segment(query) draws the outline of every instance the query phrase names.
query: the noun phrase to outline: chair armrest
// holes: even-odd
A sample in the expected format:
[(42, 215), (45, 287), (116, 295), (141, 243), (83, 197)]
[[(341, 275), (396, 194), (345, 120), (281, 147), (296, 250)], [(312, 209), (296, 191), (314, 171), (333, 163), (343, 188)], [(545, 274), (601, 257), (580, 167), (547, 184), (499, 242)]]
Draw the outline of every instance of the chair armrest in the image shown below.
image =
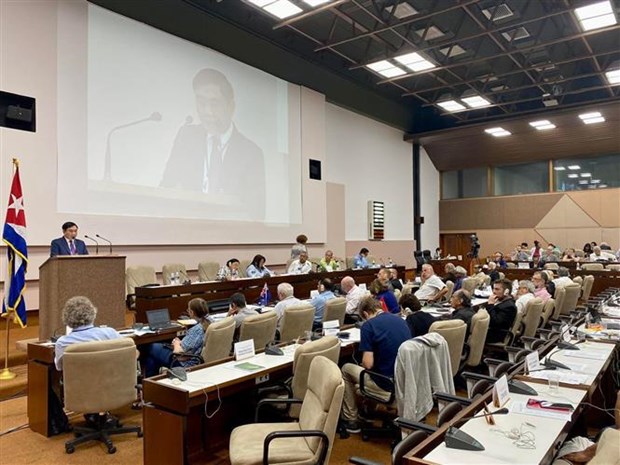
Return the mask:
[[(360, 391), (362, 395), (380, 403), (385, 404), (390, 404), (394, 401), (395, 395), (394, 381), (393, 378), (368, 370), (363, 370), (360, 375), (360, 379), (359, 383)], [(366, 378), (371, 376), (372, 375), (378, 378), (381, 378), (389, 382), (391, 387), (389, 391), (385, 391), (390, 393), (390, 396), (388, 400), (377, 396), (371, 392), (366, 389)]]
[(292, 388), (290, 384), (292, 381), (292, 377), (287, 380), (282, 382), (275, 382), (273, 385), (264, 387), (259, 389), (258, 392), (261, 397), (271, 392), (279, 390), (284, 390), (287, 392), (288, 398), (293, 398)]
[(517, 353), (522, 350), (524, 349), (520, 347), (506, 346), (505, 349), (506, 352), (511, 353)]
[(268, 434), (264, 440), (263, 459), (263, 465), (269, 465), (269, 446), (271, 442), (276, 439), (285, 438), (308, 437), (317, 437), (321, 439), (321, 449), (318, 458), (317, 463), (322, 464), (325, 462), (329, 445), (329, 439), (323, 431), (317, 430), (301, 430), (299, 431), (275, 431)]
[(302, 404), (304, 400), (295, 398), (280, 399), (274, 398), (268, 398), (266, 399), (261, 399), (257, 404), (255, 411), (255, 417), (254, 422), (257, 423), (259, 422), (259, 412), (263, 405), (283, 404), (287, 404), (287, 414), (291, 404)]
[(539, 328), (536, 333), (541, 339), (548, 340), (554, 331), (550, 329)]
[(377, 462), (359, 457), (353, 456), (349, 458), (349, 462), (350, 464), (363, 465), (384, 465), (380, 462)]
[(525, 336), (520, 339), (524, 343), (524, 347), (527, 349), (534, 350), (540, 345), (545, 343), (545, 341), (539, 338), (533, 337), (525, 337)]
[(173, 361), (181, 359), (186, 360), (195, 360), (199, 363), (197, 364), (202, 364), (204, 363), (204, 359), (199, 355), (192, 354), (184, 352), (174, 353), (173, 351), (172, 358)]
[(403, 428), (411, 430), (419, 430), (427, 432), (431, 434), (437, 431), (437, 427), (434, 427), (425, 423), (419, 422), (414, 421), (406, 418), (398, 417), (394, 420), (394, 424), (400, 428)]
[(441, 392), (437, 392), (433, 394), (434, 399), (440, 400), (447, 403), (455, 401), (464, 406), (468, 406), (472, 403), (472, 399)]
[(479, 380), (485, 380), (489, 381), (493, 383), (497, 381), (497, 378), (490, 376), (477, 373), (469, 372), (463, 372), (461, 375), (466, 379), (470, 379), (478, 381)]

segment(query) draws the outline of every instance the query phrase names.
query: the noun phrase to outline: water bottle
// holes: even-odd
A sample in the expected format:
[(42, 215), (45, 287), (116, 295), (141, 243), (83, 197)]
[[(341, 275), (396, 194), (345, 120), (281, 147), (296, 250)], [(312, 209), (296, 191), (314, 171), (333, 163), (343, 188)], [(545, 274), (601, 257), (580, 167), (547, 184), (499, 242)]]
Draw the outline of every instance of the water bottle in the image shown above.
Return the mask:
[(389, 256), (388, 259), (388, 265), (389, 267), (393, 267), (393, 262), (391, 258)]

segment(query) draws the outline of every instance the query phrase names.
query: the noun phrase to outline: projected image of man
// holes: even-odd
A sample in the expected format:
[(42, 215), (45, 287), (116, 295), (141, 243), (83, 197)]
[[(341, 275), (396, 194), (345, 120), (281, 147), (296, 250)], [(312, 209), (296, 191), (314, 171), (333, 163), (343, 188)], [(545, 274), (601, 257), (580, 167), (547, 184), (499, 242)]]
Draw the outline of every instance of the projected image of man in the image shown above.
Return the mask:
[(181, 127), (176, 137), (161, 183), (162, 187), (197, 190), (210, 194), (223, 194), (242, 197), (242, 204), (248, 215), (248, 219), (263, 219), (265, 210), (265, 173), (263, 152), (255, 143), (239, 132), (233, 121), (236, 105), (233, 88), (224, 74), (214, 69), (207, 68), (198, 72), (193, 80), (193, 87), (200, 124), (187, 124)]

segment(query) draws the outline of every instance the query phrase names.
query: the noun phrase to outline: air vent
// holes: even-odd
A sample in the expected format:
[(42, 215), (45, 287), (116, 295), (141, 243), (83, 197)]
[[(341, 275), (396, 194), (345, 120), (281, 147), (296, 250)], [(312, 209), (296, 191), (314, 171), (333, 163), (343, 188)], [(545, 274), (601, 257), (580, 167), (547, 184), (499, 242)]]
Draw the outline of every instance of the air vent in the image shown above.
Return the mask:
[(384, 230), (385, 219), (384, 210), (385, 212), (384, 202), (378, 201), (368, 201), (368, 213), (369, 235), (369, 240), (383, 240), (385, 231)]
[[(403, 2), (397, 5), (395, 10), (393, 14), (395, 18), (402, 19), (414, 15), (418, 13), (418, 11), (412, 7), (409, 3)], [(392, 5), (385, 8), (385, 9), (390, 14), (395, 7)]]
[(457, 44), (451, 47), (446, 47), (439, 50), (439, 52), (451, 58), (454, 57), (461, 55), (465, 53), (467, 51)]
[(499, 5), (495, 7), (491, 7), (486, 9), (482, 9), (482, 13), (484, 14), (486, 18), (490, 20), (492, 17), (494, 22), (513, 16), (514, 14), (508, 5), (504, 3)]
[[(427, 33), (426, 34), (425, 39), (426, 41), (438, 39), (444, 36), (445, 35), (440, 29), (435, 26), (430, 26)], [(421, 38), (424, 36), (425, 28), (420, 29), (416, 30), (413, 32)]]
[(521, 40), (530, 36), (529, 32), (523, 27), (518, 27), (518, 28), (510, 30), (504, 33), (502, 33), (502, 36), (508, 41), (514, 41)]

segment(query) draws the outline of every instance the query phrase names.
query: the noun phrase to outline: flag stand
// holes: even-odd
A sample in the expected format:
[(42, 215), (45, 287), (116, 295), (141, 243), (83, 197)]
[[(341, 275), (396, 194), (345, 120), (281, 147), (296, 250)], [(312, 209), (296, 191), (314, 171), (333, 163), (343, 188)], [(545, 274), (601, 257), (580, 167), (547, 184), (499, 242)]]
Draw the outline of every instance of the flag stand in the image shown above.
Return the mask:
[(8, 380), (13, 379), (18, 375), (13, 372), (8, 368), (9, 346), (10, 325), (9, 321), (10, 313), (5, 315), (6, 323), (6, 347), (4, 369), (0, 373), (0, 380)]

